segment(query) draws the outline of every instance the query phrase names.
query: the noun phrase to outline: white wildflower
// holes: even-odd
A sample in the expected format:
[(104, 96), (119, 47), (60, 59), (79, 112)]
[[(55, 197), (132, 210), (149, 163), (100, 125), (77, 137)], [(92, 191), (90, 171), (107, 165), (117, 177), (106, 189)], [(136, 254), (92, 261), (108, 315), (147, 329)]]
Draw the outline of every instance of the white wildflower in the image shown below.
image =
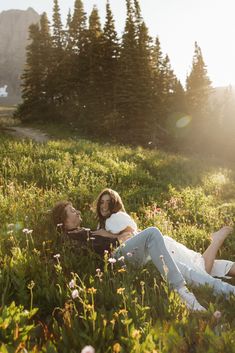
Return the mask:
[(72, 291), (72, 298), (74, 299), (78, 297), (78, 290), (76, 289)]
[(95, 353), (95, 350), (92, 346), (88, 345), (89, 346), (85, 346), (82, 350), (81, 353)]
[(73, 279), (69, 282), (69, 286), (71, 289), (75, 287), (75, 281)]

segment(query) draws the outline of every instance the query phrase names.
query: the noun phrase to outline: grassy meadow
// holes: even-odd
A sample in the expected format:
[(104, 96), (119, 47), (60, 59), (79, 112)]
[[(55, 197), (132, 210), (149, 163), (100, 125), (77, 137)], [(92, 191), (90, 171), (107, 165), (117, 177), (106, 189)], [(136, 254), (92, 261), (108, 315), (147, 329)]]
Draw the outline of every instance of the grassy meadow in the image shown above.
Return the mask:
[[(210, 309), (204, 314), (189, 313), (175, 293), (170, 290), (151, 263), (139, 271), (119, 262), (111, 264), (106, 254), (102, 260), (90, 251), (85, 254), (63, 242), (60, 235), (51, 225), (50, 210), (57, 200), (70, 199), (77, 208), (82, 209), (83, 225), (95, 229), (96, 223), (92, 209), (92, 204), (99, 192), (107, 186), (120, 192), (128, 211), (142, 229), (148, 226), (158, 226), (163, 233), (171, 236), (193, 249), (203, 252), (209, 243), (209, 234), (223, 225), (233, 223), (235, 216), (235, 170), (233, 165), (223, 165), (216, 161), (170, 154), (157, 150), (149, 150), (97, 143), (82, 139), (52, 140), (45, 144), (37, 144), (30, 141), (19, 141), (2, 134), (0, 138), (0, 217), (1, 221), (0, 242), (0, 352), (50, 352), (77, 353), (86, 345), (90, 344), (95, 347), (97, 353), (137, 353), (212, 352), (235, 353), (235, 298), (226, 301), (224, 297), (215, 297), (210, 288), (193, 288), (201, 304)], [(235, 261), (235, 231), (226, 241), (218, 256)], [(223, 316), (217, 320), (212, 313), (219, 309)]]

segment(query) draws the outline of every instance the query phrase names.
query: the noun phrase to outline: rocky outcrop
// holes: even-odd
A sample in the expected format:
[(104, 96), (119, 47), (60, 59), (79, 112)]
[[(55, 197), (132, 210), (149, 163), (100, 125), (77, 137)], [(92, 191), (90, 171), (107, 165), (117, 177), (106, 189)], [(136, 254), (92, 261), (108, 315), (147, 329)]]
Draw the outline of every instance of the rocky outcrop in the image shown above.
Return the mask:
[(3, 97), (0, 97), (0, 103), (4, 102), (17, 103), (20, 99), (20, 77), (23, 71), (26, 53), (25, 49), (28, 43), (28, 29), (30, 24), (39, 22), (40, 16), (34, 9), (29, 8), (25, 11), (23, 10), (11, 10), (0, 12), (0, 88), (7, 85), (7, 96)]

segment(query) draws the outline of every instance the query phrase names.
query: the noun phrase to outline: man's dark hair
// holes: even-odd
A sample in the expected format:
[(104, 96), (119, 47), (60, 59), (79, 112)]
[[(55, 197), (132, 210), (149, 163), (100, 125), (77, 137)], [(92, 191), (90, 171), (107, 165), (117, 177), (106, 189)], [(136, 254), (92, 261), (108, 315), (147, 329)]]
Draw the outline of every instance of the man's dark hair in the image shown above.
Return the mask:
[(67, 207), (65, 206), (71, 205), (71, 202), (67, 201), (60, 201), (56, 203), (52, 210), (52, 218), (54, 226), (57, 227), (58, 225), (62, 225), (62, 228), (64, 228), (64, 224), (66, 220), (67, 216), (65, 208)]

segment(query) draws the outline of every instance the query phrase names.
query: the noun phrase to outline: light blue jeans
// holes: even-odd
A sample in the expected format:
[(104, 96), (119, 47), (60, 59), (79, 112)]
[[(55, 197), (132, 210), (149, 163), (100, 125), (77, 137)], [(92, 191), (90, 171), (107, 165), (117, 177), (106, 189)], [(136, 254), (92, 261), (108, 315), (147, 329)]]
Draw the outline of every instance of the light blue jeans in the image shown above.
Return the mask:
[(160, 273), (169, 283), (172, 288), (178, 289), (184, 285), (186, 280), (187, 284), (201, 285), (208, 285), (213, 289), (215, 294), (224, 294), (228, 295), (232, 293), (235, 294), (235, 287), (227, 283), (213, 277), (207, 273), (199, 272), (191, 268), (180, 262), (175, 262), (166, 248), (162, 234), (158, 228), (154, 227), (149, 227), (127, 240), (120, 246), (116, 249), (113, 255), (117, 259), (124, 255), (125, 260), (137, 266), (142, 266), (149, 261), (152, 261)]
[(129, 262), (135, 264), (136, 266), (140, 266), (144, 265), (147, 261), (151, 260), (154, 264), (163, 277), (167, 280), (172, 288), (178, 289), (186, 284), (183, 277), (175, 262), (171, 256), (166, 248), (163, 237), (160, 231), (155, 227), (150, 227), (137, 234), (127, 240), (116, 249), (113, 255), (116, 259), (120, 258), (122, 255)]
[(224, 282), (220, 279), (212, 277), (209, 273), (199, 272), (191, 268), (180, 262), (176, 261), (176, 263), (178, 267), (184, 278), (188, 284), (199, 285), (206, 285), (210, 286), (213, 290), (214, 294), (219, 294), (226, 295), (234, 294), (235, 296), (235, 286), (232, 285), (226, 282)]

